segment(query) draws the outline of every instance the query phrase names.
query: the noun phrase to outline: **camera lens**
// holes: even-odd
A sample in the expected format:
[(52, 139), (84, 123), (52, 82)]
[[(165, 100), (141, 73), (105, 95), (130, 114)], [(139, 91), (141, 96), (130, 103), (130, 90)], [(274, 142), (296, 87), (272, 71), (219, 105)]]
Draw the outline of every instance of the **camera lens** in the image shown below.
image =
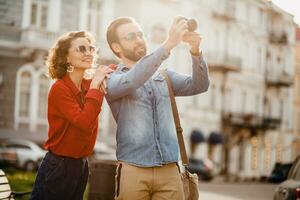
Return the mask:
[(188, 27), (188, 31), (191, 32), (195, 31), (197, 28), (197, 23), (195, 19), (188, 19), (187, 23)]

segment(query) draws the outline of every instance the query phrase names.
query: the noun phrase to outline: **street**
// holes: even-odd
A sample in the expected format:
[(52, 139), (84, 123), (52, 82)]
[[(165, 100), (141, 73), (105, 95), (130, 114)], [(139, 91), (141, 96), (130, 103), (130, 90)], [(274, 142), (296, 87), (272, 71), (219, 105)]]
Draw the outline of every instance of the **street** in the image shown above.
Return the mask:
[(257, 182), (232, 182), (226, 183), (220, 180), (216, 180), (211, 182), (200, 182), (200, 200), (254, 200), (252, 199), (259, 200), (268, 200), (273, 199), (273, 194), (276, 186), (276, 184), (263, 183)]

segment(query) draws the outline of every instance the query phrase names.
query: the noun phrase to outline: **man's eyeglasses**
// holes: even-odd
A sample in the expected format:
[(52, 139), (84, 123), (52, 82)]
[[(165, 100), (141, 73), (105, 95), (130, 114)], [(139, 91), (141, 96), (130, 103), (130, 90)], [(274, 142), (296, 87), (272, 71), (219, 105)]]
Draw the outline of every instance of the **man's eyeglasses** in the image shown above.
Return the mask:
[(122, 38), (129, 41), (132, 41), (138, 38), (143, 39), (144, 35), (143, 32), (139, 32), (141, 31), (137, 32), (132, 32), (128, 33), (125, 37)]
[(96, 50), (95, 46), (90, 45), (90, 46), (81, 45), (77, 47), (76, 50), (78, 52), (82, 53), (83, 54), (87, 54), (85, 53), (90, 52), (92, 55)]

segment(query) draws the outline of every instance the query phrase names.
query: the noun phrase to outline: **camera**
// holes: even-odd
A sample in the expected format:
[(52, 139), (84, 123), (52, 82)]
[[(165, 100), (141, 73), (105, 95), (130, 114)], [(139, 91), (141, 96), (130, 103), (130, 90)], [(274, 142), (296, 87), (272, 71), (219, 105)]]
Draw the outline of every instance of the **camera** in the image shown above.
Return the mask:
[(190, 19), (183, 17), (181, 17), (181, 19), (185, 19), (187, 22), (188, 27), (188, 31), (191, 32), (195, 31), (197, 28), (198, 27), (197, 22), (196, 20), (192, 18)]
[(195, 31), (197, 28), (197, 21), (194, 19), (188, 19), (187, 22), (188, 27), (188, 31), (191, 32)]

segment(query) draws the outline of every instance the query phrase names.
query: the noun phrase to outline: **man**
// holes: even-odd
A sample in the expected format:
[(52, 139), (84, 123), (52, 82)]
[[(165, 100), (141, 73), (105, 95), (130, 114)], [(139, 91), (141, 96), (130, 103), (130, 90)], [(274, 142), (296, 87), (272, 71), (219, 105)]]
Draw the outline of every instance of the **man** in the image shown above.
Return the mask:
[(123, 18), (125, 17), (114, 20), (107, 29), (107, 40), (111, 49), (122, 61), (108, 80), (108, 88), (106, 98), (111, 108), (114, 118), (117, 123), (117, 158), (119, 162), (116, 180), (117, 180), (116, 195), (115, 199), (133, 200), (146, 199), (165, 199), (180, 200), (184, 199), (183, 188), (179, 171), (177, 166), (179, 150), (166, 81), (157, 70), (161, 64), (169, 55), (171, 50), (182, 41), (187, 42), (190, 46), (190, 51), (193, 63), (192, 65), (193, 71), (192, 76), (182, 75), (168, 69), (167, 72), (173, 85), (175, 95), (180, 96), (185, 96), (198, 94), (207, 91), (209, 83), (207, 66), (199, 49), (201, 39), (198, 33), (188, 32), (187, 20), (180, 18), (176, 18), (173, 23), (169, 31), (168, 39), (154, 52), (146, 56), (146, 46), (142, 31), (139, 25), (131, 18)]

